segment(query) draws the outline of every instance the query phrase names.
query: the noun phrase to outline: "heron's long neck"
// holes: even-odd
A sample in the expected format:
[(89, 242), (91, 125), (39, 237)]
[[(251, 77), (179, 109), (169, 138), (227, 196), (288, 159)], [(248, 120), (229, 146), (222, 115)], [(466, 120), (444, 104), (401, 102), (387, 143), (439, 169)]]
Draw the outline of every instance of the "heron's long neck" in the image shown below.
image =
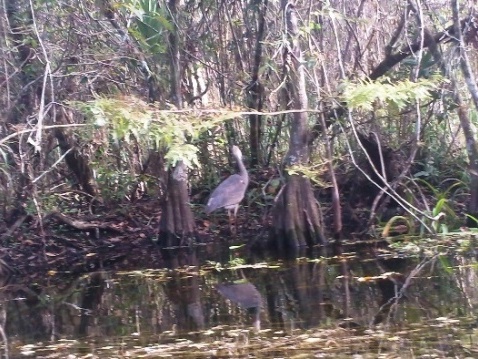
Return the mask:
[(236, 159), (238, 164), (239, 170), (239, 174), (242, 176), (247, 183), (249, 179), (248, 173), (243, 162), (241, 157), (237, 156)]

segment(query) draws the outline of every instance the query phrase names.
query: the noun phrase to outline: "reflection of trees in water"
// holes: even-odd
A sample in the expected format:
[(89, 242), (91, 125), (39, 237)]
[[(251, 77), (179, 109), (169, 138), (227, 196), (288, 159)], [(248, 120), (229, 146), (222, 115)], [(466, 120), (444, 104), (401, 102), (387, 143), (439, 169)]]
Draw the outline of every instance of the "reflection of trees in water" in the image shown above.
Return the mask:
[(86, 286), (81, 296), (80, 305), (81, 310), (80, 321), (78, 328), (77, 333), (80, 337), (88, 334), (87, 330), (90, 325), (90, 321), (95, 318), (91, 315), (99, 305), (103, 296), (104, 291), (106, 283), (105, 276), (103, 272), (97, 272), (90, 275)]
[[(451, 277), (457, 287), (461, 289), (463, 295), (456, 298), (459, 302), (461, 310), (463, 311), (462, 315), (470, 315), (475, 316), (478, 305), (478, 274), (476, 264), (476, 258), (461, 256), (456, 258), (456, 266)], [(442, 290), (450, 289), (450, 286), (445, 286)], [(454, 294), (450, 293), (451, 297)]]
[[(43, 294), (43, 288), (36, 285), (29, 286), (31, 287), (22, 286), (15, 291), (15, 299), (11, 300), (9, 303), (6, 331), (10, 335), (18, 331), (26, 335), (33, 340), (47, 340), (54, 339), (54, 328), (51, 314), (45, 304), (41, 299)], [(18, 313), (17, 315), (12, 313)]]
[(385, 260), (377, 259), (360, 261), (353, 257), (340, 257), (310, 261), (305, 259), (284, 263), (278, 268), (246, 268), (240, 271), (228, 270), (200, 272), (194, 253), (189, 251), (170, 258), (171, 269), (158, 271), (118, 274), (99, 272), (58, 285), (44, 286), (6, 286), (0, 292), (6, 320), (0, 316), (0, 324), (4, 323), (7, 337), (12, 335), (34, 341), (83, 336), (103, 338), (146, 334), (152, 338), (167, 338), (166, 333), (188, 333), (221, 325), (259, 329), (259, 323), (264, 328), (282, 329), (288, 333), (296, 329), (322, 328), (326, 327), (373, 328), (375, 324), (394, 326), (398, 324), (453, 315), (457, 316), (473, 313), (477, 302), (476, 275), (476, 262), (474, 258), (457, 257), (428, 260), (397, 258)]
[[(188, 248), (172, 251), (162, 250), (163, 257), (166, 258), (167, 266), (172, 270), (171, 277), (166, 286), (166, 293), (169, 301), (174, 311), (174, 316), (176, 320), (174, 324), (178, 330), (183, 330), (188, 331), (204, 329), (205, 321), (200, 297), (199, 274), (199, 269), (196, 255), (196, 251)], [(189, 271), (180, 270), (187, 267)]]

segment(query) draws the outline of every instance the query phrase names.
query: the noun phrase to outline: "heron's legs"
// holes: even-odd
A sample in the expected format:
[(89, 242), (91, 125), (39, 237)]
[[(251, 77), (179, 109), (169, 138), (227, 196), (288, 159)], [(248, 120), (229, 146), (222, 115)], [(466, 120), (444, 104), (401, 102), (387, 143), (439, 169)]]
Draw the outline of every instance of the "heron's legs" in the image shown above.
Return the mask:
[[(237, 213), (239, 206), (239, 204), (238, 204), (232, 208), (228, 209), (229, 224), (230, 232), (235, 235), (237, 235)], [(233, 226), (234, 223), (234, 228)]]
[(236, 222), (233, 219), (233, 209), (228, 209), (228, 219), (230, 232), (235, 235), (236, 234), (233, 227), (233, 221)]
[(237, 213), (239, 208), (239, 204), (237, 204), (234, 208), (234, 219), (235, 231), (235, 235), (237, 235), (237, 221), (238, 223), (237, 217)]

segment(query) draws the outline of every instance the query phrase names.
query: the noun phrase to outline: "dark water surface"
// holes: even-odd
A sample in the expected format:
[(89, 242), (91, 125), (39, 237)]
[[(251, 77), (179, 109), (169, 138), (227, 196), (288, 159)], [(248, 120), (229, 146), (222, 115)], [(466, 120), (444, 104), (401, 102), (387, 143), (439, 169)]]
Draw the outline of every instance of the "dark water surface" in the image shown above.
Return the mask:
[(15, 358), (246, 358), (478, 358), (477, 320), (478, 296), (477, 262), (474, 253), (457, 250), (450, 254), (448, 247), (434, 245), (425, 250), (405, 244), (407, 255), (402, 250), (393, 252), (375, 246), (373, 251), (348, 248), (339, 256), (328, 254), (288, 261), (253, 261), (235, 251), (201, 248), (196, 251), (169, 252), (169, 268), (128, 272), (96, 272), (76, 278), (65, 273), (52, 273), (45, 283), (7, 284), (1, 289), (1, 333), (3, 355)]

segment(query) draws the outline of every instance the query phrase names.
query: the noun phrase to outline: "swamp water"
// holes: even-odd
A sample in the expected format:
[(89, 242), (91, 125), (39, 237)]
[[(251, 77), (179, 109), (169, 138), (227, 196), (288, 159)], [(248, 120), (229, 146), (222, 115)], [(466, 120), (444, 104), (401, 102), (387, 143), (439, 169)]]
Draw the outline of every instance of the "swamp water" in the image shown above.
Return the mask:
[(226, 254), (226, 261), (209, 262), (216, 250), (206, 249), (170, 254), (170, 268), (127, 272), (96, 272), (78, 278), (55, 272), (42, 284), (5, 284), (0, 293), (0, 340), (9, 344), (1, 348), (3, 357), (18, 358), (337, 358), (478, 358), (477, 320), (478, 298), (478, 279), (477, 260), (474, 251), (460, 249), (461, 240), (453, 239), (446, 245), (431, 244), (425, 248), (406, 243), (398, 250), (374, 248), (373, 255), (367, 254), (374, 244), (367, 244), (369, 250), (359, 253), (350, 246), (340, 255), (320, 256), (289, 261), (258, 261), (245, 264), (233, 254)]

